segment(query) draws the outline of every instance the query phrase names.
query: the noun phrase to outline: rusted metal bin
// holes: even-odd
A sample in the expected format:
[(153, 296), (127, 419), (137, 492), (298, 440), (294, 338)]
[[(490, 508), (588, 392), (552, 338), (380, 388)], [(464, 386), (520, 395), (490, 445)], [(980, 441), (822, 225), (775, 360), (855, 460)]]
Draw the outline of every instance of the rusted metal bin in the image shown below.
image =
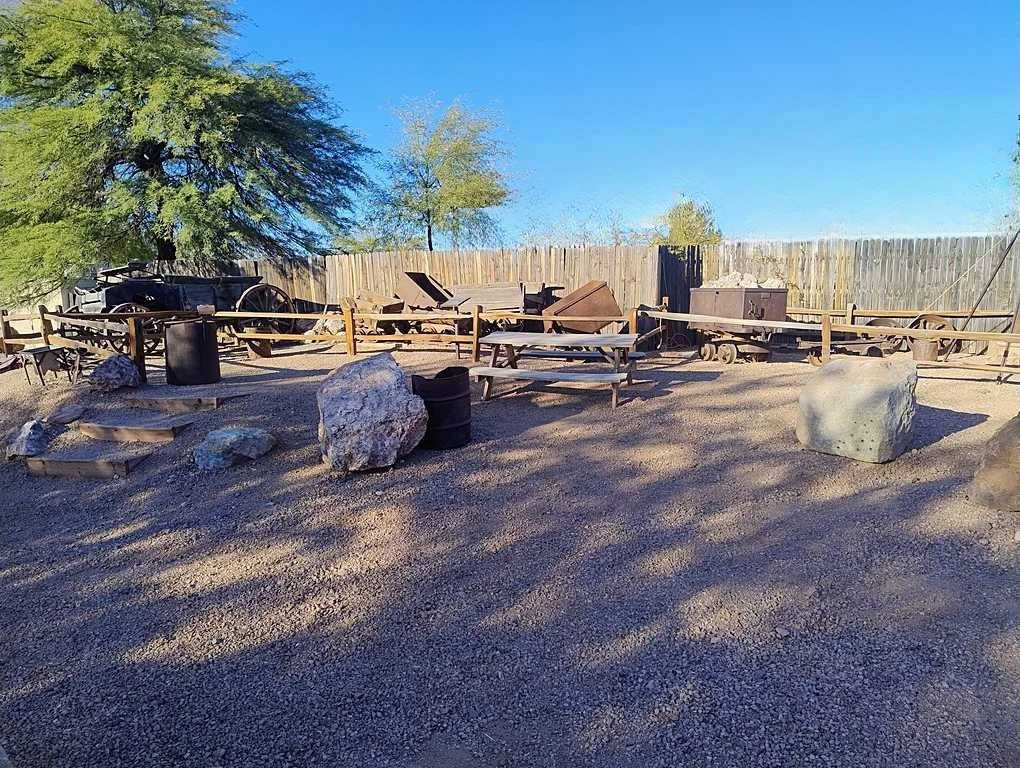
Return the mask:
[(408, 311), (421, 310), (432, 310), (439, 307), (451, 298), (451, 293), (429, 274), (424, 272), (404, 272), (399, 279), (396, 290), (396, 294), (403, 302), (405, 307)]
[(173, 385), (197, 385), (217, 383), (221, 380), (217, 340), (217, 325), (215, 320), (190, 320), (167, 323), (164, 327), (165, 365), (167, 383)]
[[(621, 310), (608, 284), (603, 281), (591, 281), (561, 298), (546, 308), (542, 313), (544, 317), (567, 316), (621, 316)], [(557, 327), (567, 332), (584, 333), (595, 333), (607, 325), (610, 321), (577, 321), (565, 323), (550, 319), (545, 321), (545, 330), (550, 331)]]
[(467, 367), (453, 366), (441, 370), (432, 379), (418, 375), (412, 375), (412, 391), (423, 399), (428, 413), (428, 425), (420, 447), (435, 449), (451, 449), (460, 447), (471, 441), (471, 400), (469, 374)]
[(935, 339), (914, 339), (912, 345), (912, 351), (913, 361), (933, 362), (938, 360), (939, 348), (939, 340)]
[[(787, 297), (787, 289), (743, 288), (709, 288), (704, 287), (690, 289), (690, 313), (718, 317), (726, 317), (753, 320), (786, 321)], [(733, 325), (718, 323), (690, 322), (689, 327), (701, 330), (711, 330), (729, 333), (750, 333), (754, 329), (749, 326)]]

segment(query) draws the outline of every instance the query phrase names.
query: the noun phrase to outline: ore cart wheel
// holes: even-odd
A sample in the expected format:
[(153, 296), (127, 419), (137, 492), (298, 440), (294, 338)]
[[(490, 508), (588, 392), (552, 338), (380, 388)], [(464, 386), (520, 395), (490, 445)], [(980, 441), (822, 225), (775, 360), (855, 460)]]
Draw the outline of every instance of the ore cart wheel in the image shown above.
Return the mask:
[(724, 343), (719, 346), (718, 351), (718, 358), (721, 363), (728, 365), (735, 363), (738, 357), (738, 353), (736, 345), (732, 343)]
[(699, 349), (699, 356), (704, 361), (711, 361), (715, 359), (717, 353), (716, 344), (709, 342), (704, 342)]
[[(888, 337), (885, 342), (885, 346), (890, 353), (903, 350), (906, 345), (907, 341), (904, 337)], [(867, 322), (866, 326), (900, 327), (900, 324), (896, 320), (884, 318), (876, 318)]]
[[(149, 319), (142, 322), (142, 327), (144, 338), (144, 350), (147, 355), (155, 353), (161, 342), (161, 329), (156, 320)], [(150, 309), (140, 304), (128, 302), (116, 306), (111, 309), (110, 313), (126, 313), (137, 314), (148, 313)], [(127, 352), (128, 341), (125, 335), (113, 333), (107, 337), (111, 347), (117, 351), (123, 353)]]
[[(235, 312), (295, 313), (294, 303), (287, 293), (278, 287), (268, 284), (257, 284), (245, 290), (239, 298), (235, 306)], [(234, 324), (235, 331), (244, 332), (288, 334), (295, 332), (295, 318), (238, 318)], [(253, 342), (250, 338), (244, 342)]]
[[(917, 317), (909, 324), (908, 328), (913, 329), (940, 330), (955, 330), (952, 322), (947, 318), (934, 314), (924, 314)], [(937, 339), (939, 356), (950, 354), (958, 349), (960, 342), (955, 339)], [(907, 338), (906, 344), (912, 351), (915, 340)]]

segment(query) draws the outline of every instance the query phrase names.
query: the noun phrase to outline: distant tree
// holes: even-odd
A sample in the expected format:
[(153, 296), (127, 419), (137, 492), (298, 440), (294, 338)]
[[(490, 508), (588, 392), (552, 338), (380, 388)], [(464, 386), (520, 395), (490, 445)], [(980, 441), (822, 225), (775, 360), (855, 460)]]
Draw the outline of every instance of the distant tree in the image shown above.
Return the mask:
[(384, 165), (388, 184), (385, 192), (383, 220), (389, 232), (414, 232), (422, 236), (428, 249), (433, 251), (436, 234), (445, 235), (454, 247), (464, 244), (475, 244), (492, 240), (499, 229), (489, 210), (506, 203), (509, 193), (506, 181), (497, 164), (507, 155), (502, 145), (492, 136), (495, 126), (491, 119), (471, 113), (454, 103), (436, 120), (432, 109), (420, 105), (402, 113), (404, 139)]
[(366, 151), (347, 129), (334, 123), (335, 113), (313, 81), (271, 65), (257, 66), (229, 59), (223, 40), (233, 34), (236, 19), (225, 0), (28, 0), (0, 8), (0, 291), (27, 297), (78, 277), (87, 267), (139, 258), (211, 260), (244, 257), (283, 257), (321, 252), (349, 226), (352, 194), (365, 180), (360, 164)]
[(709, 203), (701, 203), (682, 195), (679, 200), (661, 217), (653, 242), (658, 244), (681, 245), (705, 245), (719, 243), (723, 236), (714, 219), (714, 213)]
[(646, 227), (629, 226), (617, 210), (605, 210), (598, 206), (587, 209), (572, 205), (564, 217), (556, 221), (532, 220), (522, 233), (522, 242), (533, 246), (556, 245), (589, 245), (640, 246), (649, 245), (656, 233)]

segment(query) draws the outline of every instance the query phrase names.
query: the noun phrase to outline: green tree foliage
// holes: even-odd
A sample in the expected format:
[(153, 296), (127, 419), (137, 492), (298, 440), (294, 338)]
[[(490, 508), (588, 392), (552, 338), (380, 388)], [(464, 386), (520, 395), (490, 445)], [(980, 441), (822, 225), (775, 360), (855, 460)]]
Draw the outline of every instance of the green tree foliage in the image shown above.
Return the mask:
[(435, 121), (432, 109), (421, 107), (411, 109), (402, 114), (404, 138), (385, 166), (388, 185), (380, 200), (387, 231), (402, 233), (398, 239), (422, 235), (429, 250), (433, 250), (435, 233), (445, 235), (454, 247), (490, 241), (497, 231), (496, 222), (487, 210), (505, 203), (509, 193), (504, 177), (497, 166), (506, 153), (501, 144), (491, 136), (495, 126), (492, 120), (469, 112), (459, 105), (453, 104)]
[(661, 217), (656, 235), (653, 239), (653, 244), (676, 245), (706, 245), (719, 243), (722, 238), (721, 231), (716, 224), (711, 206), (706, 203), (701, 203), (682, 195), (679, 200)]
[(345, 128), (334, 124), (335, 113), (308, 77), (288, 73), (273, 65), (256, 66), (226, 58), (224, 40), (237, 21), (224, 0), (26, 0), (0, 10), (0, 292), (21, 297), (38, 295), (79, 276), (88, 267), (139, 258), (210, 260), (249, 257), (277, 258), (319, 252), (348, 227), (352, 195), (365, 181), (360, 165), (366, 151)]

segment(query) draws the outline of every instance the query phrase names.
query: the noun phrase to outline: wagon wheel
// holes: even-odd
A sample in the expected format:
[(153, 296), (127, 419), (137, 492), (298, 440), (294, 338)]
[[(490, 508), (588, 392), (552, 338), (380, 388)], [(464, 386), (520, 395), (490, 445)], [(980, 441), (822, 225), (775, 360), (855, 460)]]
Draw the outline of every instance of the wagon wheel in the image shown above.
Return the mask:
[[(234, 308), (239, 312), (295, 313), (294, 303), (287, 293), (274, 285), (262, 283), (250, 287), (241, 294)], [(294, 332), (295, 318), (240, 318), (233, 325), (238, 332), (289, 334)]]
[(704, 342), (699, 349), (699, 355), (702, 361), (707, 361), (714, 360), (717, 354), (716, 344), (710, 342)]
[[(947, 318), (934, 314), (924, 314), (917, 317), (909, 324), (908, 328), (913, 329), (940, 330), (955, 330), (952, 322)], [(955, 339), (941, 339), (937, 339), (938, 353), (941, 356), (950, 354), (958, 349), (960, 341)], [(907, 339), (907, 345), (912, 351), (914, 344), (914, 339)]]
[[(155, 319), (145, 319), (141, 324), (144, 340), (144, 350), (147, 355), (155, 353), (161, 342), (161, 333), (159, 325)], [(152, 311), (148, 308), (138, 303), (127, 302), (117, 305), (109, 311), (114, 314), (119, 313), (142, 314)], [(126, 336), (118, 333), (110, 333), (107, 338), (110, 344), (115, 350), (122, 353), (127, 352), (128, 342)]]
[[(905, 337), (897, 336), (891, 336), (886, 338), (885, 345), (889, 352), (894, 352), (902, 350), (908, 341)], [(901, 327), (901, 324), (892, 319), (878, 318), (874, 318), (866, 323), (867, 326), (894, 327)]]
[(718, 357), (720, 362), (727, 365), (735, 363), (738, 356), (738, 351), (736, 345), (732, 343), (724, 343), (719, 346), (718, 351)]
[[(97, 333), (92, 329), (64, 323), (60, 323), (57, 327), (57, 334), (65, 338), (96, 346), (100, 344)], [(66, 314), (83, 315), (79, 305), (74, 305), (65, 310)]]

